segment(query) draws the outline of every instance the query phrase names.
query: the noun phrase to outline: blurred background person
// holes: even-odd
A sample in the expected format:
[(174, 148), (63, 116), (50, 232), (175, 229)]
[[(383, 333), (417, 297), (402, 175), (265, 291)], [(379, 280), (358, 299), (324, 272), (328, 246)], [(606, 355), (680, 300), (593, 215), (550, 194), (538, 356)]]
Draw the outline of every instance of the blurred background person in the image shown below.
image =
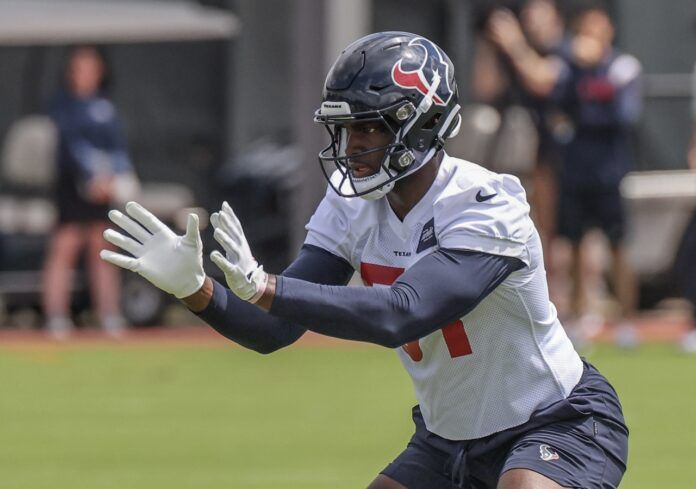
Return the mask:
[(463, 155), (467, 158), (497, 172), (513, 174), (521, 179), (523, 184), (528, 188), (528, 180), (535, 164), (538, 136), (528, 105), (528, 98), (510, 62), (491, 41), (487, 35), (488, 25), (497, 12), (508, 11), (518, 14), (523, 3), (523, 0), (479, 0), (474, 3), (473, 15), (474, 21), (474, 48), (472, 65), (471, 94), (472, 104), (466, 108), (463, 114), (465, 129), (462, 136), (465, 140)]
[(579, 323), (579, 335), (591, 335), (597, 331), (604, 319), (592, 314), (588, 307), (585, 269), (587, 262), (586, 249), (581, 245), (589, 228), (598, 227), (609, 240), (611, 262), (610, 269), (611, 285), (619, 307), (616, 329), (616, 341), (623, 346), (633, 346), (637, 339), (631, 319), (635, 312), (637, 299), (637, 286), (624, 248), (625, 228), (625, 213), (619, 188), (621, 180), (635, 165), (631, 142), (631, 132), (642, 114), (642, 97), (640, 87), (641, 65), (635, 57), (622, 53), (613, 46), (614, 26), (603, 1), (586, 2), (577, 9), (572, 17), (572, 35), (568, 65), (560, 72), (558, 82), (554, 89), (559, 105), (572, 121), (573, 133), (564, 147), (559, 179), (559, 233), (572, 243), (572, 282), (571, 313)]
[[(674, 270), (680, 294), (689, 300), (692, 308), (691, 329), (681, 340), (681, 349), (688, 353), (696, 353), (696, 225), (696, 211), (691, 219), (684, 232), (679, 249), (676, 256)], [(689, 169), (696, 172), (696, 63), (692, 73), (692, 100), (691, 104), (692, 134), (687, 156)]]
[(692, 72), (692, 85), (691, 89), (692, 93), (691, 109), (692, 125), (692, 131), (690, 145), (688, 152), (688, 162), (689, 166), (692, 170), (696, 170), (696, 62)]
[(557, 222), (559, 234), (571, 242), (571, 295), (569, 309), (569, 326), (577, 341), (583, 342), (598, 332), (605, 320), (589, 310), (586, 280), (587, 256), (582, 240), (591, 228), (598, 227), (609, 240), (611, 255), (611, 281), (619, 309), (617, 340), (626, 347), (635, 343), (635, 331), (630, 322), (636, 308), (637, 288), (624, 249), (625, 216), (619, 186), (622, 179), (634, 165), (630, 136), (633, 127), (639, 120), (642, 107), (639, 79), (642, 67), (636, 58), (622, 53), (613, 46), (614, 26), (605, 5), (598, 1), (587, 1), (577, 6), (571, 16), (571, 32), (567, 41), (557, 40), (554, 56), (544, 55), (532, 47), (523, 34), (522, 27), (509, 12), (500, 11), (490, 18), (490, 38), (507, 56), (524, 86), (534, 96), (546, 99), (563, 113), (553, 132), (561, 143), (557, 193), (558, 211)]
[(487, 34), (488, 26), (495, 13), (504, 10), (516, 14), (520, 2), (512, 0), (506, 1), (500, 0), (496, 2), (479, 2), (474, 10), (474, 24), (475, 40), (471, 92), (472, 98), (477, 102), (488, 104), (499, 110), (508, 104), (516, 102), (521, 99), (515, 81), (514, 73), (507, 64), (506, 59), (501, 56)]
[(43, 307), (48, 331), (56, 339), (65, 339), (75, 327), (70, 314), (71, 286), (74, 272), (80, 253), (84, 249), (90, 287), (90, 295), (102, 328), (110, 335), (117, 336), (123, 332), (125, 324), (120, 311), (120, 273), (100, 260), (98, 254), (105, 245), (102, 234), (106, 226), (106, 214), (116, 194), (116, 175), (132, 173), (132, 165), (127, 152), (115, 107), (105, 94), (108, 78), (107, 64), (103, 53), (94, 46), (79, 46), (70, 51), (65, 65), (64, 86), (51, 103), (49, 113), (58, 130), (59, 140), (56, 163), (57, 171), (56, 197), (58, 212), (58, 223), (51, 240), (45, 263), (43, 282)]
[(556, 226), (557, 171), (560, 154), (556, 138), (563, 133), (553, 134), (564, 127), (565, 119), (549, 97), (558, 77), (559, 63), (557, 59), (568, 45), (563, 16), (555, 0), (526, 0), (521, 4), (518, 20), (513, 11), (506, 8), (496, 9), (489, 17), (486, 27), (486, 36), (512, 68), (512, 74), (520, 94), (520, 101), (529, 111), (538, 136), (534, 169), (532, 173), (531, 198), (532, 211), (542, 240), (547, 270), (551, 269), (550, 255)]

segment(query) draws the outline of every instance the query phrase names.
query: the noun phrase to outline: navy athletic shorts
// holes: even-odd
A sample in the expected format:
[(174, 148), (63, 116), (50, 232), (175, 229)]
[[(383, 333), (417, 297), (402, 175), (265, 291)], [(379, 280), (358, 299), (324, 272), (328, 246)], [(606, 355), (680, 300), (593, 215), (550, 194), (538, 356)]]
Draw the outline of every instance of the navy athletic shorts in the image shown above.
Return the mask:
[(585, 363), (582, 378), (567, 398), (535, 412), (525, 424), (475, 440), (451, 441), (429, 432), (426, 428), (418, 405), (412, 410), (416, 430), (407, 447), (382, 473), (410, 489), (495, 489), (499, 478), (507, 470), (519, 468), (528, 469), (546, 476), (564, 487), (590, 489), (617, 488), (626, 468), (628, 435), (617, 394), (606, 379), (590, 363)]
[(559, 195), (557, 223), (557, 231), (559, 235), (564, 237), (577, 244), (591, 228), (598, 228), (602, 230), (612, 244), (617, 244), (623, 239), (625, 230), (625, 214), (622, 199), (618, 185), (616, 186), (602, 186), (583, 188), (561, 188)]

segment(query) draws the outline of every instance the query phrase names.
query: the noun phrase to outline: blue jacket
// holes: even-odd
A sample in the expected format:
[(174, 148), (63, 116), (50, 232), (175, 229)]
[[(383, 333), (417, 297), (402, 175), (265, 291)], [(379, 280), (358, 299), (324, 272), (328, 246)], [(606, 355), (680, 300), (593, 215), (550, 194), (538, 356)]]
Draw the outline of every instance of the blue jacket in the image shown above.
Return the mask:
[(74, 96), (66, 92), (62, 92), (51, 103), (49, 113), (57, 127), (59, 134), (59, 146), (57, 160), (59, 174), (70, 175), (76, 179), (85, 181), (99, 173), (119, 173), (129, 171), (133, 168), (126, 149), (120, 123), (113, 105), (109, 100), (99, 95), (83, 99)]
[(555, 98), (562, 109), (569, 117), (573, 127), (573, 133), (563, 150), (563, 162), (561, 170), (561, 182), (566, 185), (577, 186), (615, 186), (634, 165), (630, 136), (631, 129), (639, 120), (642, 108), (640, 85), (640, 64), (634, 57), (612, 52), (595, 67), (581, 67), (571, 62), (567, 62), (555, 90)]

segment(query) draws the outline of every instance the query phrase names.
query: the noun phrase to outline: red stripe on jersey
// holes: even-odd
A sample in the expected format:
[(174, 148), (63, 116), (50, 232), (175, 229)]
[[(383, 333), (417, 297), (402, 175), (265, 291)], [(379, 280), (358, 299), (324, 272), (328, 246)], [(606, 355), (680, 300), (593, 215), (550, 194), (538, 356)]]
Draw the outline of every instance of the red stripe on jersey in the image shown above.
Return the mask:
[(464, 326), (461, 320), (457, 320), (443, 328), (442, 332), (451, 357), (454, 358), (471, 354), (472, 351), (468, 337), (465, 331)]
[(360, 271), (363, 281), (367, 284), (371, 286), (375, 284), (390, 285), (403, 273), (405, 269), (369, 263), (361, 263), (360, 267)]
[[(443, 336), (451, 357), (454, 358), (471, 354), (472, 351), (469, 340), (461, 320), (457, 320), (442, 329)], [(406, 269), (376, 264), (361, 262), (360, 271), (364, 283), (371, 286), (375, 284), (386, 285), (391, 285)], [(423, 353), (417, 340), (408, 343), (402, 347), (414, 362), (420, 362), (423, 358)]]
[[(392, 267), (381, 265), (363, 262), (360, 267), (360, 271), (363, 281), (367, 284), (371, 286), (375, 284), (390, 285), (404, 272), (403, 268)], [(402, 347), (415, 363), (421, 361), (423, 357), (423, 353), (417, 340), (408, 343)]]
[(418, 340), (416, 340), (401, 346), (404, 350), (414, 362), (420, 362), (423, 358), (423, 353)]

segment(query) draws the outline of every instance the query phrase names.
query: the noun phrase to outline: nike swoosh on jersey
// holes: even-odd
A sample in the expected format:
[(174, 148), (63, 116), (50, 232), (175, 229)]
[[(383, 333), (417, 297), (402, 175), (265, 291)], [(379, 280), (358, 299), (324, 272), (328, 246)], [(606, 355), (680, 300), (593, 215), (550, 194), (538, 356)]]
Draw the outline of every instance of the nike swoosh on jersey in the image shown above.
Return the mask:
[(482, 191), (480, 189), (475, 196), (477, 202), (484, 202), (489, 200), (497, 195), (497, 193), (495, 193), (487, 195), (482, 195)]

